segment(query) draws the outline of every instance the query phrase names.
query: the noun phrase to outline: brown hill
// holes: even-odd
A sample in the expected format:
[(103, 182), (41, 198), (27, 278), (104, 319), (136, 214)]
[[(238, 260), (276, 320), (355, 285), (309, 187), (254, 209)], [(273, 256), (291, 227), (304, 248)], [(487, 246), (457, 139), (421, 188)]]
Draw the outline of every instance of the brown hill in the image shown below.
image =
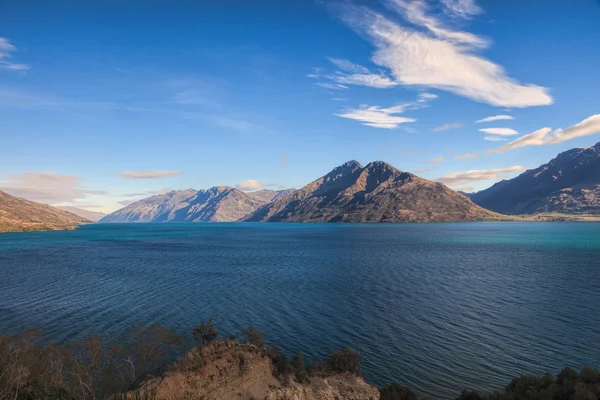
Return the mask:
[(587, 148), (576, 148), (562, 153), (549, 162), (535, 169), (529, 170), (512, 179), (499, 182), (485, 190), (468, 195), (474, 202), (488, 209), (507, 214), (526, 214), (549, 213), (574, 214), (593, 214), (600, 215), (600, 142), (594, 146)]
[[(380, 398), (377, 388), (366, 383), (359, 375), (346, 372), (332, 373), (311, 376), (301, 382), (290, 373), (285, 380), (275, 375), (276, 368), (268, 350), (251, 345), (229, 341), (218, 341), (207, 345), (200, 349), (196, 349), (170, 367), (164, 376), (146, 382), (139, 392), (153, 392), (155, 400), (227, 400), (231, 399), (248, 400), (256, 399), (275, 400), (287, 399), (294, 400), (376, 400)], [(130, 398), (135, 399), (135, 393), (130, 393)]]
[(450, 189), (442, 184), (426, 180), (410, 173), (400, 171), (385, 162), (373, 162), (364, 167), (355, 161), (349, 161), (333, 170), (329, 173), (287, 196), (278, 199), (262, 207), (243, 220), (249, 221), (286, 222), (434, 222), (457, 221), (486, 221), (507, 219), (505, 217), (477, 206), (465, 196)]
[(0, 232), (13, 232), (28, 231), (73, 229), (79, 225), (90, 221), (71, 213), (61, 210), (55, 207), (19, 198), (0, 191)]

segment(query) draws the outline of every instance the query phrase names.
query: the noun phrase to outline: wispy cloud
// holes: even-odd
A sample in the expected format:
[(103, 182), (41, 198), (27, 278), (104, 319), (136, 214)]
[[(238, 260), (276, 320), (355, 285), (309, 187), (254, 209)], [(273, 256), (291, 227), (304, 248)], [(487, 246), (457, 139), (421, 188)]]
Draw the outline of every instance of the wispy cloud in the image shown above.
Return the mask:
[(341, 74), (337, 74), (334, 79), (341, 84), (349, 85), (364, 86), (375, 88), (389, 88), (393, 87), (397, 85), (397, 83), (387, 76), (382, 74), (353, 74), (347, 75)]
[(510, 140), (502, 136), (486, 136), (485, 135), (484, 140), (492, 142), (506, 141)]
[(255, 180), (246, 180), (241, 182), (240, 182), (235, 185), (236, 188), (245, 191), (250, 191), (259, 190), (265, 187), (259, 181)]
[(429, 164), (436, 164), (441, 162), (446, 158), (444, 157), (436, 157), (438, 158), (434, 158), (428, 161)]
[(511, 176), (515, 174), (527, 170), (521, 166), (512, 166), (514, 167), (483, 170), (470, 170), (468, 171), (451, 173), (437, 178), (434, 180), (450, 186), (458, 186), (467, 184), (473, 182), (504, 178)]
[[(489, 41), (483, 37), (450, 28), (441, 18), (430, 14), (427, 3), (423, 0), (387, 0), (386, 4), (405, 18), (407, 24), (399, 24), (367, 7), (353, 6), (342, 7), (342, 19), (358, 32), (372, 42), (377, 49), (371, 59), (374, 63), (391, 71), (394, 83), (409, 86), (429, 87), (447, 91), (481, 102), (496, 106), (511, 107), (525, 107), (552, 104), (552, 99), (546, 88), (528, 84), (524, 85), (509, 76), (503, 67), (485, 58), (478, 53), (481, 49), (489, 47)], [(464, 1), (447, 1), (447, 7), (456, 14), (471, 15), (476, 8), (475, 3)]]
[(363, 74), (367, 74), (370, 72), (368, 68), (351, 62), (351, 61), (344, 59), (333, 58), (329, 57), (328, 60), (337, 67), (342, 70), (347, 72)]
[(9, 40), (5, 38), (0, 38), (0, 69), (10, 70), (17, 71), (24, 71), (30, 69), (30, 66), (25, 64), (19, 64), (11, 62), (12, 54), (14, 52), (17, 50), (15, 46), (11, 44)]
[(0, 190), (15, 196), (21, 197), (30, 200), (50, 204), (58, 204), (72, 202), (83, 199), (91, 195), (109, 195), (107, 191), (89, 189), (83, 186), (83, 180), (79, 177), (67, 174), (61, 174), (50, 172), (27, 172), (16, 175), (10, 175), (6, 176), (4, 181), (0, 181)]
[(320, 83), (316, 83), (315, 85), (322, 88), (332, 90), (344, 90), (348, 89), (348, 87), (344, 85), (335, 83), (323, 82), (318, 82)]
[(397, 128), (400, 124), (417, 121), (416, 119), (396, 116), (396, 114), (402, 114), (405, 109), (403, 105), (386, 108), (382, 108), (378, 106), (366, 106), (356, 109), (351, 109), (345, 112), (336, 115), (344, 118), (353, 119), (359, 121), (364, 125), (377, 128), (392, 129)]
[(474, 0), (441, 0), (442, 3), (446, 8), (449, 12), (455, 15), (466, 19), (470, 18), (475, 15), (483, 13), (483, 10), (476, 4)]
[(280, 156), (280, 168), (284, 168), (287, 166), (288, 162), (288, 157), (286, 152), (282, 152)]
[(479, 123), (490, 122), (501, 120), (514, 120), (514, 117), (513, 117), (509, 115), (494, 115), (496, 116), (492, 116), (488, 117), (475, 121), (475, 123)]
[(151, 171), (126, 171), (118, 174), (121, 178), (132, 179), (160, 179), (175, 176), (182, 174), (182, 171), (154, 170)]
[(324, 79), (332, 82), (318, 82), (316, 86), (334, 90), (347, 89), (347, 85), (364, 86), (376, 88), (388, 88), (398, 85), (391, 78), (381, 71), (376, 73), (372, 72), (366, 67), (354, 63), (346, 59), (328, 58), (331, 63), (339, 69), (333, 73), (327, 74), (325, 68), (313, 68), (313, 72), (306, 76), (316, 80)]
[(487, 128), (479, 129), (479, 131), (488, 134), (504, 136), (510, 136), (517, 135), (520, 133), (515, 130), (510, 128), (499, 127), (501, 128)]
[(432, 130), (434, 132), (440, 132), (445, 131), (451, 129), (455, 129), (463, 127), (463, 124), (459, 122), (454, 122), (456, 123), (447, 124), (437, 127)]
[(407, 111), (420, 109), (428, 107), (428, 100), (434, 99), (438, 96), (432, 95), (423, 97), (423, 94), (420, 94), (417, 101), (410, 102), (393, 106), (392, 107), (384, 108), (377, 106), (362, 105), (358, 108), (348, 109), (341, 113), (335, 114), (337, 116), (356, 120), (367, 126), (386, 129), (394, 129), (404, 123), (413, 122), (417, 119), (397, 116)]
[(467, 154), (458, 155), (452, 158), (456, 159), (454, 160), (469, 159), (476, 158), (477, 156), (477, 154), (473, 153), (465, 153)]
[(424, 168), (422, 169), (418, 169), (413, 171), (414, 174), (419, 174), (424, 173), (430, 171), (430, 168)]
[(577, 138), (600, 133), (600, 114), (596, 114), (566, 129), (557, 129), (553, 131), (551, 127), (546, 127), (521, 137), (495, 150), (488, 151), (487, 154), (492, 153), (503, 153), (509, 150), (529, 146), (534, 146), (549, 145), (568, 141)]

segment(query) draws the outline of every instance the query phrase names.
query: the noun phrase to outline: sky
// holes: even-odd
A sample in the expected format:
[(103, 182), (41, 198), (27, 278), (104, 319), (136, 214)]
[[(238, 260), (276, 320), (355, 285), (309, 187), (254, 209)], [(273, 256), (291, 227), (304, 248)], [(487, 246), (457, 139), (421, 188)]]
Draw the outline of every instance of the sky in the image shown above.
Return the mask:
[(600, 2), (596, 0), (519, 0), (383, 0), (130, 1), (2, 0), (0, 4), (0, 191), (52, 205), (67, 205), (109, 213), (138, 199), (171, 190), (203, 189), (219, 185), (236, 186), (242, 190), (273, 189), (303, 186), (346, 161), (386, 161), (401, 170), (444, 183), (457, 190), (476, 191), (540, 165), (571, 148), (591, 146), (600, 141)]

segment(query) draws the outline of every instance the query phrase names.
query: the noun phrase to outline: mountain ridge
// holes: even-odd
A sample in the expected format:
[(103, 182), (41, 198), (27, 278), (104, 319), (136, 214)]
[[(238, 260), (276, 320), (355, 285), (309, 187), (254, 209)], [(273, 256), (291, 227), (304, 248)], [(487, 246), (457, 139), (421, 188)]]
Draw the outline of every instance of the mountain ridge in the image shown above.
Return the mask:
[(231, 186), (216, 186), (211, 188), (199, 190), (191, 189), (179, 191), (173, 191), (139, 200), (102, 218), (99, 222), (103, 223), (116, 222), (231, 222), (236, 221), (267, 203), (268, 199), (275, 198), (291, 190), (276, 191), (264, 190), (258, 192), (244, 192)]
[(0, 191), (0, 232), (13, 232), (30, 231), (53, 230), (66, 230), (73, 229), (82, 224), (90, 222), (86, 219), (69, 212), (61, 210), (56, 207), (31, 201)]
[(600, 142), (590, 147), (571, 149), (560, 153), (547, 163), (533, 169), (527, 170), (515, 178), (501, 181), (484, 190), (468, 195), (474, 202), (485, 208), (505, 214), (530, 214), (545, 213), (584, 214), (600, 214)]
[(334, 168), (330, 172), (291, 194), (274, 201), (262, 207), (241, 220), (255, 222), (424, 222), (501, 220), (507, 218), (477, 206), (466, 197), (450, 189), (442, 184), (426, 180), (408, 172), (401, 171), (383, 161), (370, 162), (364, 167), (354, 159)]

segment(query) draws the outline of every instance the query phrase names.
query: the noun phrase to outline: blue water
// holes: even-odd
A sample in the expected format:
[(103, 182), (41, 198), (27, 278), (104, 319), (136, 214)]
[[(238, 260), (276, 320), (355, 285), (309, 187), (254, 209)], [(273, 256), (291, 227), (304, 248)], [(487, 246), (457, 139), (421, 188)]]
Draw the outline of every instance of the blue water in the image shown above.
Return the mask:
[(600, 368), (600, 223), (466, 223), (458, 224), (349, 225), (339, 224), (154, 224), (90, 225), (71, 232), (0, 234), (0, 334), (36, 326), (57, 340), (68, 340), (92, 334), (123, 331), (135, 325), (157, 323), (188, 333), (196, 322), (213, 316), (222, 331), (239, 331), (250, 323), (263, 331), (269, 342), (291, 354), (301, 352), (315, 358), (349, 345), (362, 353), (364, 377), (373, 384), (384, 385), (394, 382), (411, 385), (421, 393), (437, 399), (450, 398), (466, 387), (486, 390), (505, 386), (513, 376), (524, 373), (558, 372), (565, 364), (578, 368), (587, 363)]

